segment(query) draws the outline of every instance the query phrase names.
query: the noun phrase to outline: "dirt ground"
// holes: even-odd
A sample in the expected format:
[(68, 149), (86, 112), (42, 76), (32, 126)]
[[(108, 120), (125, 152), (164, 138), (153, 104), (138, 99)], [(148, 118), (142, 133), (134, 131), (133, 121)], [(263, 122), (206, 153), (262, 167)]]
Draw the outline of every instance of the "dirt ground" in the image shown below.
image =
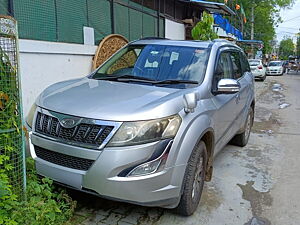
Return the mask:
[(187, 217), (178, 216), (171, 211), (159, 208), (149, 208), (106, 200), (78, 192), (71, 192), (72, 197), (78, 201), (78, 208), (73, 223), (83, 225), (94, 224), (143, 225), (141, 224), (158, 225), (180, 224), (189, 225), (195, 224), (208, 225), (296, 225), (300, 224), (300, 133), (300, 73), (268, 78), (263, 82), (256, 82), (256, 100), (255, 121), (248, 145), (243, 148), (228, 145), (216, 156), (214, 164), (214, 172), (212, 182), (206, 184), (200, 205), (194, 215)]

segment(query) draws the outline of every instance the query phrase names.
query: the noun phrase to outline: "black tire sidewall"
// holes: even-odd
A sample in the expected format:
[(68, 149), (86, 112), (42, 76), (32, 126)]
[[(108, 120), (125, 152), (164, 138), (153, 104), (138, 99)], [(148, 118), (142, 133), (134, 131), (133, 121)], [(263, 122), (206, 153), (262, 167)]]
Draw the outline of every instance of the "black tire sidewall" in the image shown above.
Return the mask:
[[(177, 208), (176, 207), (177, 213), (178, 213), (184, 216), (188, 216), (193, 214), (197, 208), (199, 204), (201, 197), (205, 181), (205, 176), (207, 161), (207, 152), (205, 143), (201, 140), (195, 147), (189, 159), (186, 169), (184, 178), (183, 191), (180, 202)], [(196, 170), (197, 172), (197, 165), (199, 164), (201, 156), (203, 156), (203, 172), (202, 183), (198, 193), (195, 193), (196, 195), (193, 200), (192, 196), (193, 186)]]
[(243, 143), (244, 141), (243, 145), (245, 146), (248, 142), (250, 136), (252, 125), (253, 127), (253, 121), (254, 117), (253, 119), (254, 114), (253, 109), (251, 106), (247, 115), (247, 121), (246, 119), (245, 130), (247, 125), (248, 120), (247, 122), (248, 118), (248, 117), (250, 113), (250, 122), (251, 122), (249, 135), (247, 137), (246, 134), (246, 129), (243, 133)]

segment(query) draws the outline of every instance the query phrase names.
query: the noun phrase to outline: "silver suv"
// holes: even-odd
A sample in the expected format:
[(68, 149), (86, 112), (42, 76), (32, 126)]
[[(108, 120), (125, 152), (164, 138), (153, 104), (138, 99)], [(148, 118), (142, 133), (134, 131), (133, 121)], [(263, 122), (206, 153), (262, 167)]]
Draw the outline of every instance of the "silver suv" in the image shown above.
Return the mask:
[(37, 171), (40, 175), (49, 177), (63, 185), (110, 199), (148, 206), (158, 206), (166, 208), (176, 208), (181, 215), (191, 215), (197, 208), (205, 181), (210, 181), (213, 170), (213, 157), (229, 142), (241, 146), (247, 144), (253, 120), (254, 108), (254, 80), (246, 56), (239, 47), (227, 41), (218, 40), (210, 42), (190, 41), (175, 41), (159, 39), (145, 39), (132, 42), (120, 50), (87, 77), (58, 83), (49, 87), (38, 97), (27, 118), (27, 123), (32, 130), (30, 136), (30, 153), (35, 162)]

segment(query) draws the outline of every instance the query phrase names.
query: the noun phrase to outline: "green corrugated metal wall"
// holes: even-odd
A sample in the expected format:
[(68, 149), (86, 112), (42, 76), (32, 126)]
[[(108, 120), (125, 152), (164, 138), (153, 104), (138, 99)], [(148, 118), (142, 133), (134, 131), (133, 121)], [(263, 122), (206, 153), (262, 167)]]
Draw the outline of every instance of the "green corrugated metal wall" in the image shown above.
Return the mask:
[(95, 30), (95, 40), (97, 44), (106, 36), (112, 33), (112, 29), (110, 7), (110, 2), (106, 0), (87, 0), (88, 14), (88, 25), (89, 27), (93, 27)]
[(115, 3), (114, 4), (114, 20), (115, 32), (124, 36), (128, 39), (130, 39), (129, 34), (129, 11), (128, 7)]
[(56, 0), (57, 20), (57, 31), (58, 41), (60, 42), (83, 43), (83, 26), (87, 26), (88, 22), (87, 21), (87, 10), (86, 1), (78, 0)]
[(0, 3), (0, 14), (5, 15), (9, 14), (8, 13), (8, 0), (1, 0)]
[(56, 33), (56, 20), (55, 1), (53, 0), (34, 1), (30, 0), (14, 0), (14, 11), (15, 17), (18, 22), (19, 34), (20, 38), (40, 40), (55, 41), (57, 40)]
[(130, 28), (130, 40), (136, 40), (142, 37), (143, 31), (143, 23), (142, 12), (137, 11), (132, 9), (129, 9)]
[[(156, 16), (157, 12), (151, 9), (142, 6), (134, 2), (123, 0), (120, 2), (126, 3), (130, 6), (140, 9), (148, 13), (143, 13), (137, 10), (129, 8), (118, 3), (114, 3), (114, 14), (115, 28), (115, 32), (120, 34), (126, 37), (130, 41), (138, 39), (144, 37), (153, 37), (158, 36), (158, 24)], [(160, 37), (164, 37), (164, 21), (162, 18), (160, 21)]]
[[(19, 33), (20, 38), (27, 39), (65, 42), (83, 44), (83, 26), (93, 27), (95, 31), (95, 42), (97, 44), (106, 36), (112, 33), (111, 4), (109, 0), (13, 0), (13, 7), (15, 17), (18, 21)], [(114, 32), (123, 35), (129, 40), (135, 40), (144, 37), (151, 37), (158, 36), (158, 31), (157, 12), (134, 2), (127, 0), (117, 0), (121, 3), (114, 3)], [(8, 14), (8, 0), (0, 0), (0, 14)], [(159, 24), (159, 36), (164, 38), (164, 19), (160, 17)], [(136, 10), (137, 9), (142, 10), (146, 13)], [(126, 6), (127, 5), (134, 8), (132, 9)]]
[(165, 19), (164, 18), (160, 18), (159, 21), (159, 37), (163, 37), (161, 38), (165, 37)]

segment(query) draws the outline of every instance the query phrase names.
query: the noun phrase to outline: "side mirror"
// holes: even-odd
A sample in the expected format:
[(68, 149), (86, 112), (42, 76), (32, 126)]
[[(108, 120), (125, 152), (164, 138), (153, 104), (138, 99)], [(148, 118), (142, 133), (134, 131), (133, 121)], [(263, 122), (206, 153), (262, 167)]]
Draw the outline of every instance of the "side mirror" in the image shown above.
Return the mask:
[(240, 91), (240, 85), (238, 81), (233, 79), (222, 79), (218, 82), (217, 89), (217, 93), (220, 94), (231, 94), (236, 93)]
[(263, 64), (264, 67), (267, 67), (267, 64)]
[(184, 111), (187, 113), (193, 113), (195, 108), (197, 107), (197, 103), (199, 99), (197, 93), (193, 92), (193, 93), (184, 94), (183, 96), (184, 104)]

